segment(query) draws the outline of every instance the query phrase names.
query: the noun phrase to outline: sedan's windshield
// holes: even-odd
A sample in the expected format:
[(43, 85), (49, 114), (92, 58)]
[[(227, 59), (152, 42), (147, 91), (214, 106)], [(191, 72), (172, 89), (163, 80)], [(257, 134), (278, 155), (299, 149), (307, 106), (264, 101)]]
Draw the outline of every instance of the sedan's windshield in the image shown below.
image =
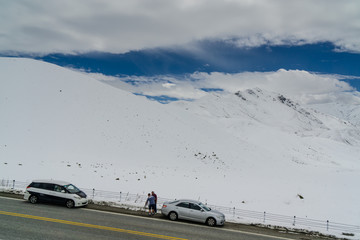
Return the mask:
[(67, 192), (74, 193), (79, 193), (80, 191), (77, 187), (71, 184), (63, 186), (69, 191)]
[(198, 205), (203, 208), (203, 209), (207, 211), (211, 211), (211, 208), (210, 208), (205, 205), (201, 203), (198, 204)]

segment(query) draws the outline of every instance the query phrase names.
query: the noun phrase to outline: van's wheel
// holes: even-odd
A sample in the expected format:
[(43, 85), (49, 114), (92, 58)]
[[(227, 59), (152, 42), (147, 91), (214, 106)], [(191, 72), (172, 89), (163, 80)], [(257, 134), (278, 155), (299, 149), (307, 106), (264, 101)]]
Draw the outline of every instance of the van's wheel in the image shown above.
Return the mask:
[(213, 218), (211, 217), (207, 219), (206, 223), (207, 225), (212, 227), (216, 225), (216, 220)]
[(178, 216), (176, 212), (170, 212), (168, 216), (170, 220), (174, 221), (178, 219)]
[(37, 203), (38, 201), (38, 197), (34, 195), (31, 195), (29, 198), (29, 202), (33, 204)]
[(66, 203), (65, 202), (67, 208), (72, 208), (76, 205), (75, 204), (73, 200), (67, 200)]

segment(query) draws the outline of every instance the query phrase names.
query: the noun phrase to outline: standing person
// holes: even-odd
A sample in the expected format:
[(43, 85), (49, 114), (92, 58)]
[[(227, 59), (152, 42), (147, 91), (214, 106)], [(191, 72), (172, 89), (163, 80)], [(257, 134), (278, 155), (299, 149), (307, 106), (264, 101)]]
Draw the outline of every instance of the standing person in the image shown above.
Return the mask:
[(156, 204), (155, 203), (155, 197), (153, 196), (149, 193), (148, 192), (148, 197), (146, 201), (145, 206), (145, 208), (148, 203), (149, 205), (149, 215), (152, 215), (156, 213), (154, 212)]
[(156, 214), (157, 210), (157, 196), (153, 190), (152, 192), (152, 196), (154, 197), (155, 201), (155, 207), (154, 211)]

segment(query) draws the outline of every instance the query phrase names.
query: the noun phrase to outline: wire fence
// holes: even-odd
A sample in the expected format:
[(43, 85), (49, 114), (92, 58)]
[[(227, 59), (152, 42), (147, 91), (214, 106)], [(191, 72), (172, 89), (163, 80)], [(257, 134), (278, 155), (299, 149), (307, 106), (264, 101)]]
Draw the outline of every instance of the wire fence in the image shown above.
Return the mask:
[[(355, 234), (360, 234), (360, 225), (353, 225), (341, 223), (331, 222), (328, 220), (318, 220), (293, 216), (288, 216), (265, 212), (246, 210), (234, 207), (226, 207), (207, 204), (210, 208), (215, 209), (225, 214), (228, 221), (251, 224), (257, 224), (265, 226), (269, 225), (274, 226), (280, 226), (293, 229), (300, 229), (308, 231), (318, 231), (325, 234), (329, 234), (340, 233), (340, 235), (355, 236)], [(124, 206), (136, 208), (139, 210), (142, 209), (147, 198), (147, 195), (141, 194), (134, 194), (127, 192), (122, 192), (106, 191), (94, 189), (81, 188), (87, 195), (89, 199), (93, 200), (95, 202), (101, 202), (116, 206)], [(8, 191), (22, 194), (30, 183), (12, 180), (8, 180), (2, 179), (0, 182), (0, 191)], [(159, 197), (157, 204), (159, 209), (161, 208), (162, 204), (168, 201), (173, 201), (176, 199), (171, 199)]]
[[(148, 197), (147, 195), (141, 194), (134, 194), (127, 192), (119, 192), (107, 191), (91, 189), (81, 188), (81, 190), (85, 192), (90, 199), (97, 200), (104, 200), (122, 203), (130, 203), (141, 204), (143, 205), (146, 201)], [(161, 206), (164, 202), (168, 201), (172, 201), (175, 199), (171, 199), (159, 197), (157, 203)]]

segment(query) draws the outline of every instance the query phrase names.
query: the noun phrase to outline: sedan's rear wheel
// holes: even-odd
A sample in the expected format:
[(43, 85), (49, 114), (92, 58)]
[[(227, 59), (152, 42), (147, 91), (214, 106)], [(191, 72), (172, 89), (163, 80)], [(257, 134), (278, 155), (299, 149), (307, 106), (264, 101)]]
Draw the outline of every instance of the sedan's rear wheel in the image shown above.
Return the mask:
[(37, 203), (38, 201), (38, 197), (34, 195), (31, 195), (29, 198), (29, 202), (33, 204)]
[(68, 208), (72, 208), (76, 205), (75, 204), (73, 200), (67, 200), (66, 203), (66, 207)]
[(216, 220), (214, 218), (210, 217), (211, 218), (208, 218), (206, 222), (208, 226), (211, 226), (212, 227), (216, 225)]
[(178, 216), (176, 212), (170, 212), (169, 215), (168, 214), (170, 220), (174, 221), (178, 219)]

